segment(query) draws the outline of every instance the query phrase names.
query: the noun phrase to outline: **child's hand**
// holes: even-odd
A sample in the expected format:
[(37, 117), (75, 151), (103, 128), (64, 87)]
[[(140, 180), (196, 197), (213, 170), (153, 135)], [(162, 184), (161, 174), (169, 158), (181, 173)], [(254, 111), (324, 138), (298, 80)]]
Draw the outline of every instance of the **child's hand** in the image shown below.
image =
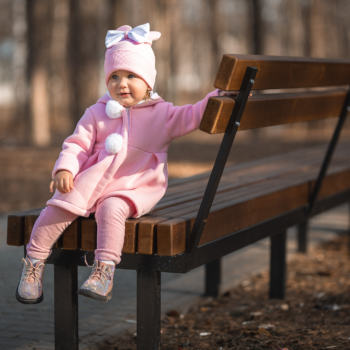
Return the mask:
[[(237, 96), (239, 92), (240, 91), (233, 90), (225, 91), (219, 90), (219, 96), (228, 96), (237, 97)], [(251, 95), (253, 94), (249, 94), (249, 97), (253, 96)]]
[(63, 170), (59, 170), (56, 174), (53, 181), (51, 181), (50, 186), (50, 192), (53, 192), (55, 186), (60, 193), (69, 193), (70, 191), (73, 187), (73, 176), (69, 171)]

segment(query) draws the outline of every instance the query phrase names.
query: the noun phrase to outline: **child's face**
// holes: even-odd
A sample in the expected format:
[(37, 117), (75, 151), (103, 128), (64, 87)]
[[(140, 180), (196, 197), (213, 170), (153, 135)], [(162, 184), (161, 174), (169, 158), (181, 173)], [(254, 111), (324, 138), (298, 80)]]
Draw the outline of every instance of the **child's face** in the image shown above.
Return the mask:
[(108, 83), (108, 90), (112, 98), (118, 102), (125, 107), (129, 107), (138, 103), (143, 100), (146, 94), (148, 87), (144, 80), (139, 77), (135, 74), (131, 72), (123, 70), (117, 70), (111, 74)]

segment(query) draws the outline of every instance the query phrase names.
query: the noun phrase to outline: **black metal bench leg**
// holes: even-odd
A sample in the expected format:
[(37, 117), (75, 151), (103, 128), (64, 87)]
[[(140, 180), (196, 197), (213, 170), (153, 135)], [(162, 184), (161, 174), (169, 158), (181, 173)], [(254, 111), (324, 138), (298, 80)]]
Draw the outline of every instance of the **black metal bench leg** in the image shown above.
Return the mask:
[(275, 298), (280, 299), (284, 299), (285, 295), (286, 268), (286, 230), (276, 235), (271, 236), (271, 245), (270, 268), (270, 283), (269, 298), (271, 299)]
[(137, 278), (137, 350), (160, 350), (161, 336), (160, 337), (161, 325), (161, 272), (157, 271), (138, 271)]
[(308, 223), (307, 221), (303, 223), (298, 225), (298, 252), (306, 253), (307, 251), (307, 239), (308, 227)]
[(77, 291), (78, 287), (77, 282), (77, 266), (68, 266), (54, 265), (54, 308), (55, 330), (55, 350), (78, 350), (78, 298)]
[(221, 259), (220, 259), (213, 261), (205, 265), (205, 296), (217, 297), (220, 293), (221, 275)]

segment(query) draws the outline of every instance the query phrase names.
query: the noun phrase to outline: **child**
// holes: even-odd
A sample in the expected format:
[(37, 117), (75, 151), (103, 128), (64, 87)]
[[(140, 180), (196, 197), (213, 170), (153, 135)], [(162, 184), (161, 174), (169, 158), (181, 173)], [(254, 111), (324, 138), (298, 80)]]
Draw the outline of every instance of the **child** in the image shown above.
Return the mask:
[(50, 185), (51, 193), (56, 187), (56, 192), (40, 215), (34, 226), (27, 249), (27, 255), (22, 264), (22, 275), (15, 295), (19, 302), (27, 304), (39, 303), (43, 300), (42, 285), (43, 273), (47, 257), (51, 254), (51, 248), (69, 224), (79, 216), (87, 216), (95, 211), (97, 226), (97, 247), (91, 274), (78, 291), (79, 294), (102, 301), (109, 301), (112, 295), (113, 278), (115, 267), (121, 260), (125, 231), (125, 220), (130, 217), (136, 218), (149, 212), (163, 196), (166, 190), (168, 178), (167, 167), (167, 152), (170, 142), (174, 139), (197, 129), (209, 97), (218, 95), (218, 90), (208, 94), (205, 99), (194, 105), (176, 107), (162, 99), (152, 91), (156, 75), (154, 54), (152, 48), (152, 42), (161, 36), (160, 32), (149, 31), (149, 23), (133, 28), (126, 25), (119, 28), (115, 31), (109, 31), (106, 36), (105, 77), (108, 93), (101, 97), (93, 106), (89, 107), (78, 123), (73, 134), (64, 141), (63, 148), (53, 170), (53, 180)]

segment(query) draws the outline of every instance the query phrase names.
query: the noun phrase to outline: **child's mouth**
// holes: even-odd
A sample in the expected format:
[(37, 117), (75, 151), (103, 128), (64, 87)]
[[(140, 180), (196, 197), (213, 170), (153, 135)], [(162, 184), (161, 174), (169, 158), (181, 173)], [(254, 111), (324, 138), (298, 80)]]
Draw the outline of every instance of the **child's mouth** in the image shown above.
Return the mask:
[(122, 97), (125, 97), (131, 94), (129, 93), (120, 93), (121, 98)]

